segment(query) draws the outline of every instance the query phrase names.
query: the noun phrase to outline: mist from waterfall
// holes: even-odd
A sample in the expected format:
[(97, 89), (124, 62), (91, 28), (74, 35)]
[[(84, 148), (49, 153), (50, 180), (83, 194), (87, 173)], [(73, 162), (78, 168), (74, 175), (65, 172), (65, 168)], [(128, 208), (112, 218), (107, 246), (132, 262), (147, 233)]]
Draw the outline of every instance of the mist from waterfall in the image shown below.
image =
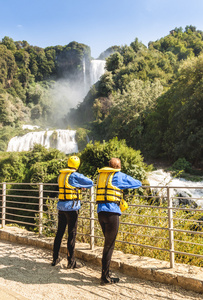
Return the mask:
[(81, 77), (75, 78), (74, 79), (69, 77), (58, 80), (54, 82), (50, 90), (50, 100), (52, 104), (54, 115), (55, 116), (53, 121), (56, 122), (56, 127), (62, 127), (67, 126), (67, 120), (64, 120), (64, 118), (70, 110), (71, 108), (75, 108), (81, 102), (82, 102), (92, 85), (96, 83), (105, 72), (105, 60), (93, 60), (90, 62), (86, 62), (84, 57), (82, 64), (82, 70)]
[(16, 152), (27, 151), (32, 150), (35, 144), (39, 144), (43, 146), (48, 149), (50, 147), (58, 149), (60, 151), (66, 153), (64, 154), (77, 153), (78, 151), (78, 147), (75, 138), (76, 131), (74, 130), (62, 130), (59, 129), (57, 130), (40, 131), (36, 132), (30, 132), (22, 136), (16, 136), (12, 138), (9, 142), (7, 150), (7, 152)]
[[(61, 79), (60, 81), (56, 81), (50, 90), (50, 101), (52, 104), (53, 120), (51, 120), (52, 124), (53, 127), (62, 128), (67, 128), (68, 124), (67, 120), (65, 119), (67, 114), (70, 110), (71, 108), (75, 108), (84, 96), (84, 92), (83, 87), (79, 81), (73, 81), (65, 79)], [(49, 125), (50, 128), (50, 122), (48, 125)]]

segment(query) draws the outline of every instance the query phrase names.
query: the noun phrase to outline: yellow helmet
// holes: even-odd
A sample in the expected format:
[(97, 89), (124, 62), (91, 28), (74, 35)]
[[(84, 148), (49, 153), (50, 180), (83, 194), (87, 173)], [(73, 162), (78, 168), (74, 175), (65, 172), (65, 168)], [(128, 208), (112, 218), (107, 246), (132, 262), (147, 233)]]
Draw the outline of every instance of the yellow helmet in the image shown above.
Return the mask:
[(123, 199), (120, 201), (120, 207), (122, 213), (124, 211), (129, 207), (127, 202)]
[(68, 167), (78, 169), (78, 168), (80, 164), (80, 158), (77, 156), (70, 156), (68, 160)]

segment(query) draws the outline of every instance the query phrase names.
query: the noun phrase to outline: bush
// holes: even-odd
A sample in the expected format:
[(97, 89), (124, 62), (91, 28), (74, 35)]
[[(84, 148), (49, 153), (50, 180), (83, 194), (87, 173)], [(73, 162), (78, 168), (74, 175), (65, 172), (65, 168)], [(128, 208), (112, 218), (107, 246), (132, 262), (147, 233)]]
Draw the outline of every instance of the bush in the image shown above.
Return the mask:
[(66, 155), (58, 150), (54, 149), (47, 149), (40, 145), (35, 145), (32, 151), (24, 152), (12, 152), (5, 156), (1, 158), (0, 163), (0, 182), (8, 181), (21, 183), (24, 182), (56, 182), (59, 170), (65, 167), (67, 163)]
[(172, 166), (172, 170), (181, 170), (185, 172), (190, 172), (191, 170), (191, 163), (189, 162), (184, 158), (179, 158)]
[(1, 140), (0, 141), (0, 151), (6, 151), (7, 145), (7, 143)]
[(114, 157), (120, 158), (123, 172), (139, 180), (142, 180), (146, 178), (146, 172), (144, 172), (149, 170), (149, 166), (148, 166), (143, 162), (143, 158), (140, 152), (131, 148), (127, 146), (125, 140), (120, 140), (120, 141), (116, 138), (102, 143), (98, 142), (92, 143), (87, 144), (86, 148), (82, 151), (80, 155), (81, 161), (80, 172), (93, 178), (95, 178), (97, 174), (97, 170), (108, 165), (111, 158)]

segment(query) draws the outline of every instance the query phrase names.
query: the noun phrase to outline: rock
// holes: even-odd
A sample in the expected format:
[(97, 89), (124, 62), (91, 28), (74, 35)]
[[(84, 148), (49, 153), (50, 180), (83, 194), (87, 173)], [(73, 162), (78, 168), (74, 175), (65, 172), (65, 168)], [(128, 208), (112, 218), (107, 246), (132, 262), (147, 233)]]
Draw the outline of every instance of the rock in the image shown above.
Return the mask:
[(197, 203), (194, 200), (190, 199), (191, 195), (190, 195), (186, 192), (184, 191), (180, 191), (182, 192), (179, 192), (175, 195), (176, 199), (173, 199), (173, 206), (176, 207), (180, 207), (178, 206), (184, 207), (188, 207), (188, 206), (195, 209), (196, 208), (198, 207)]

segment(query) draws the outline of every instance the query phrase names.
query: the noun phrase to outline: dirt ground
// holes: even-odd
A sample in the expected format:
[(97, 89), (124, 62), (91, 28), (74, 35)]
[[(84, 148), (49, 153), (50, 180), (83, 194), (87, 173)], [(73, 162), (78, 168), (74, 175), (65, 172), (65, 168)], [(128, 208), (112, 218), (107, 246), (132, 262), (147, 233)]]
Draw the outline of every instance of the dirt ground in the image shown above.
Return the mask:
[[(154, 282), (146, 281), (134, 278), (117, 272), (113, 274), (120, 278), (120, 283), (113, 285), (102, 286), (99, 284), (100, 274), (100, 267), (86, 263), (81, 269), (71, 270), (66, 269), (67, 262), (64, 256), (58, 266), (53, 267), (50, 265), (52, 254), (50, 251), (29, 246), (17, 244), (6, 241), (0, 241), (0, 289), (6, 289), (19, 295), (28, 299), (39, 300), (89, 299), (112, 299), (116, 300), (119, 299), (148, 300), (152, 299), (161, 300), (165, 299), (170, 300), (194, 300), (203, 299), (203, 295), (193, 292), (187, 291), (178, 287)], [(20, 299), (16, 297), (15, 299)]]

